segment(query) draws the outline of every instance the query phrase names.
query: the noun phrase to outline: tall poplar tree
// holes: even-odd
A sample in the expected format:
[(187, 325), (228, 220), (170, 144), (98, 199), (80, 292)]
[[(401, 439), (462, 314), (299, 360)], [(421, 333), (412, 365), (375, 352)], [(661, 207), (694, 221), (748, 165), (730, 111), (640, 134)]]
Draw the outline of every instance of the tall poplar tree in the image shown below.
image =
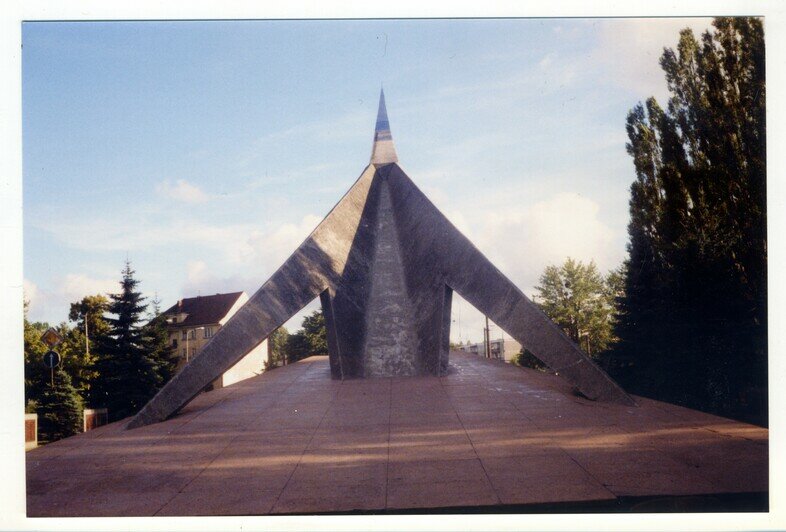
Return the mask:
[(690, 29), (681, 31), (677, 50), (665, 49), (661, 61), (671, 95), (665, 111), (653, 97), (633, 109), (627, 117), (628, 151), (633, 160), (637, 178), (631, 187), (628, 260), (618, 333), (621, 340), (610, 359), (610, 370), (630, 391), (754, 422), (766, 423), (767, 296), (765, 90), (764, 36), (761, 20), (754, 18), (717, 18), (698, 41)]

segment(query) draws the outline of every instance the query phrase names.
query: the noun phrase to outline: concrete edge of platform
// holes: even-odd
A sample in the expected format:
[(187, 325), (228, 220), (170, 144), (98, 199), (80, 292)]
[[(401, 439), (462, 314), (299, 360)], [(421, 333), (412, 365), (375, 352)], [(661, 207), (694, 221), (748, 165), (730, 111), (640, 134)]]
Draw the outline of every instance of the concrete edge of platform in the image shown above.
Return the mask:
[(624, 496), (606, 500), (584, 501), (568, 501), (553, 503), (515, 504), (507, 504), (476, 506), (465, 506), (371, 510), (357, 510), (329, 512), (279, 514), (270, 515), (402, 515), (425, 514), (585, 514), (648, 513), (763, 513), (769, 511), (769, 491), (765, 492), (753, 492), (667, 496)]

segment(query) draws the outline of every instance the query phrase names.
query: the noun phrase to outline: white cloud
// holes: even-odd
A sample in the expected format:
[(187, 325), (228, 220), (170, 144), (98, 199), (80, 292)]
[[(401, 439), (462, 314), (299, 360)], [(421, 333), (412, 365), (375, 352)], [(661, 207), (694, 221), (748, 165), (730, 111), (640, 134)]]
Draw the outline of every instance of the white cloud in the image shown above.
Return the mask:
[(24, 298), (29, 304), (29, 311), (31, 312), (40, 305), (41, 297), (42, 295), (40, 290), (36, 284), (29, 280), (25, 278), (23, 281), (23, 290)]
[(118, 279), (96, 279), (83, 274), (75, 274), (69, 273), (64, 276), (58, 284), (57, 293), (66, 298), (70, 303), (79, 300), (88, 295), (103, 294), (118, 292), (120, 288)]
[(29, 301), (28, 318), (32, 321), (44, 321), (49, 319), (53, 316), (57, 316), (57, 322), (66, 320), (70, 303), (76, 302), (89, 295), (114, 293), (119, 290), (118, 280), (94, 278), (80, 273), (69, 273), (53, 279), (51, 286), (44, 288), (27, 279), (24, 280), (24, 288), (25, 298)]
[(521, 195), (508, 190), (508, 201), (493, 200), (496, 208), (490, 208), (485, 204), (470, 205), (460, 210), (446, 210), (446, 214), (457, 227), (461, 230), (520, 288), (530, 295), (543, 269), (550, 264), (561, 264), (568, 256), (586, 262), (594, 260), (602, 272), (617, 267), (625, 256), (624, 237), (601, 221), (599, 203), (575, 193), (558, 193), (545, 200), (528, 205), (521, 203)]
[(641, 101), (653, 95), (664, 105), (667, 95), (667, 88), (664, 74), (659, 65), (659, 61), (665, 47), (675, 48), (679, 38), (679, 32), (686, 27), (691, 28), (698, 39), (703, 32), (711, 28), (711, 18), (643, 18), (641, 19), (611, 19), (597, 22), (599, 39), (598, 46), (593, 55), (594, 63), (601, 67), (615, 81), (639, 94)]
[(542, 262), (560, 263), (568, 256), (587, 261), (594, 259), (600, 265), (607, 268), (614, 267), (620, 258), (613, 246), (614, 240), (614, 232), (597, 218), (601, 207), (592, 200), (573, 193), (561, 193), (549, 200), (535, 204), (523, 217), (523, 224), (528, 227), (530, 249), (526, 254), (532, 256), (533, 249), (537, 251), (536, 255)]
[[(254, 229), (244, 233), (229, 235), (227, 231), (217, 228), (212, 236), (207, 234), (207, 240), (216, 249), (221, 249), (224, 253), (213, 261), (208, 261), (201, 259), (187, 261), (185, 282), (182, 287), (182, 297), (188, 297), (198, 294), (209, 294), (245, 290), (251, 294), (269, 278), (272, 274), (308, 236), (323, 218), (310, 214), (303, 217), (299, 223), (283, 223), (269, 230)], [(237, 272), (228, 274), (216, 273), (228, 271)]]
[(187, 281), (190, 283), (198, 283), (206, 281), (210, 277), (207, 265), (204, 261), (198, 260), (196, 261), (189, 261), (186, 266), (187, 276)]
[(236, 166), (240, 168), (246, 168), (269, 153), (274, 153), (283, 145), (290, 145), (294, 142), (304, 146), (318, 146), (328, 144), (338, 144), (348, 139), (356, 139), (361, 135), (371, 130), (373, 123), (373, 112), (365, 105), (362, 111), (351, 111), (335, 115), (322, 121), (296, 124), (286, 129), (269, 132), (258, 137), (236, 155)]
[[(626, 253), (620, 237), (599, 219), (600, 207), (598, 203), (574, 193), (560, 193), (528, 206), (515, 204), (517, 194), (508, 191), (509, 200), (493, 211), (477, 204), (475, 209), (459, 211), (447, 211), (446, 214), (501, 271), (529, 297), (533, 295), (534, 289), (543, 270), (550, 264), (560, 264), (568, 257), (587, 262), (594, 260), (603, 273), (620, 265)], [(452, 314), (453, 324), (451, 337), (454, 341), (470, 339), (477, 342), (482, 338), (483, 316), (468, 303), (459, 297), (455, 301)], [(492, 327), (492, 338), (498, 338), (502, 329)]]
[(37, 227), (50, 233), (67, 246), (73, 249), (87, 251), (123, 251), (148, 250), (180, 243), (186, 244), (193, 243), (205, 247), (227, 250), (233, 255), (242, 255), (244, 244), (243, 240), (256, 226), (249, 224), (229, 224), (221, 225), (211, 224), (184, 216), (180, 217), (162, 216), (158, 218), (149, 217), (137, 217), (134, 223), (128, 223), (125, 219), (109, 218), (100, 218), (73, 220), (61, 217), (38, 223)]
[(554, 52), (550, 52), (545, 55), (544, 56), (538, 63), (538, 66), (542, 69), (544, 69), (548, 67), (552, 64), (554, 60), (555, 54)]
[(228, 276), (221, 276), (214, 273), (205, 261), (199, 260), (187, 261), (186, 268), (186, 279), (181, 288), (179, 298), (241, 291), (245, 291), (250, 295), (265, 280), (255, 279), (250, 276), (244, 276), (236, 274)]
[(193, 204), (206, 202), (209, 198), (208, 194), (197, 186), (188, 182), (183, 179), (178, 179), (174, 184), (170, 180), (166, 180), (156, 185), (155, 189), (157, 193), (168, 199)]
[(299, 223), (283, 223), (271, 231), (264, 231), (258, 230), (249, 235), (247, 242), (250, 253), (242, 258), (247, 262), (253, 262), (267, 264), (279, 264), (286, 260), (316, 227), (321, 222), (323, 218), (312, 214), (308, 214), (302, 218)]

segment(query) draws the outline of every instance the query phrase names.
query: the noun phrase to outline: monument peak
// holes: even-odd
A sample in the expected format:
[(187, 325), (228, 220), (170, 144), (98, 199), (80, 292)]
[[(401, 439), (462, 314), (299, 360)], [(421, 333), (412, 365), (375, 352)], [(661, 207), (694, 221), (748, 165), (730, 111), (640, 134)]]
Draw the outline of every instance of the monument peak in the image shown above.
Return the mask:
[(375, 127), (374, 138), (370, 163), (373, 164), (387, 164), (397, 162), (398, 160), (390, 129), (389, 121), (386, 108), (384, 91), (381, 87), (377, 119)]

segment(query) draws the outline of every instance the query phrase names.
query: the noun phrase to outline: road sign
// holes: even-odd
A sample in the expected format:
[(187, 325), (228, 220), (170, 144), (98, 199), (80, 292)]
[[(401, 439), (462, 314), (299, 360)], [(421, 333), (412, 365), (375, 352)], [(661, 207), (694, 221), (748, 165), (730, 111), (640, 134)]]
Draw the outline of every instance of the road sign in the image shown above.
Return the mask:
[(50, 350), (43, 356), (44, 364), (47, 368), (53, 369), (59, 366), (61, 357), (58, 353), (52, 350)]
[(45, 331), (41, 337), (41, 340), (47, 344), (50, 349), (54, 347), (63, 341), (63, 337), (53, 328), (50, 327), (47, 331)]

